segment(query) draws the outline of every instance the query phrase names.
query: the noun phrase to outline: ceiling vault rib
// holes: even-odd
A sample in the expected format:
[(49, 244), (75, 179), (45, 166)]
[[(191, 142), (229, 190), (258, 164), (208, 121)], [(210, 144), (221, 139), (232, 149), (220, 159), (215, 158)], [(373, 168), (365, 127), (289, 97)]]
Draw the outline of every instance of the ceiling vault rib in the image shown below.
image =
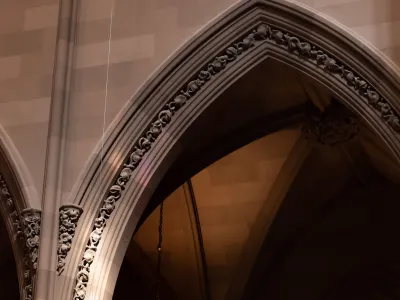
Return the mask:
[(197, 207), (197, 204), (193, 187), (191, 179), (186, 181), (186, 187), (184, 188), (190, 220), (192, 227), (193, 237), (195, 245), (196, 255), (197, 265), (198, 263), (200, 285), (202, 288), (203, 295), (203, 299), (207, 300), (211, 300), (211, 292), (206, 258), (205, 249), (203, 241), (200, 219)]

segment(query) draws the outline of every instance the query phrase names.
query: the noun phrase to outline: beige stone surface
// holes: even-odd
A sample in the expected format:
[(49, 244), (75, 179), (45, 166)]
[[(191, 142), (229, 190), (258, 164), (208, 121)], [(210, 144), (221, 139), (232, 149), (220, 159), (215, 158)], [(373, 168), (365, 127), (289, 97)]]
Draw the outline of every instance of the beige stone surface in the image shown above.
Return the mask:
[[(102, 136), (103, 128), (107, 127), (122, 107), (157, 67), (197, 30), (234, 2), (230, 0), (218, 1), (155, 1), (103, 0), (99, 1), (83, 0), (79, 20), (80, 20), (77, 37), (78, 44), (75, 63), (76, 68), (72, 93), (66, 162), (67, 166), (78, 166), (66, 168), (63, 190), (64, 195), (68, 195), (83, 165)], [(82, 140), (86, 139), (90, 131), (90, 143), (83, 143), (87, 146), (76, 151), (76, 145), (82, 144)], [(111, 31), (111, 44), (109, 45), (110, 29), (110, 19), (113, 2), (115, 6)], [(86, 114), (93, 114), (93, 110), (100, 113), (89, 121), (82, 120)], [(107, 102), (105, 101), (106, 93), (107, 70), (108, 70)], [(87, 128), (77, 128), (78, 124)], [(108, 59), (111, 63), (107, 69)], [(109, 47), (111, 52), (108, 58)]]
[(47, 138), (52, 77), (56, 36), (56, 28), (58, 20), (58, 0), (11, 1), (1, 0), (0, 5), (0, 123), (15, 145), (25, 163), (33, 179), (36, 189), (41, 197), (43, 181)]
[(58, 20), (58, 8), (59, 10), (58, 4), (53, 4), (51, 5), (47, 5), (29, 8), (25, 10), (24, 15), (24, 23), (23, 30), (32, 30), (44, 28), (57, 26)]
[[(220, 13), (236, 2), (235, 0), (202, 1), (194, 0), (150, 0), (145, 2), (136, 0), (82, 0), (77, 42), (76, 71), (71, 102), (73, 107), (70, 113), (70, 133), (68, 138), (75, 155), (71, 155), (72, 148), (67, 147), (66, 165), (76, 167), (69, 167), (65, 174), (64, 194), (68, 194), (83, 165), (102, 136), (102, 127), (106, 128), (135, 91), (140, 87), (155, 69), (185, 41)], [(379, 49), (394, 61), (400, 64), (399, 39), (400, 1), (393, 0), (300, 0), (301, 4), (311, 7), (348, 27)], [(114, 13), (111, 29), (111, 42), (109, 45), (110, 29), (110, 18), (112, 9)], [(99, 113), (89, 121), (79, 120), (95, 113)], [(107, 70), (108, 69), (107, 99), (105, 102)], [(110, 64), (107, 69), (109, 47), (110, 45)], [(90, 139), (90, 142), (82, 143), (86, 139)], [(78, 150), (79, 144), (84, 146)]]
[(6, 57), (0, 58), (0, 80), (4, 80), (10, 78), (16, 78), (20, 74), (21, 68), (21, 56), (8, 56), (10, 57)]

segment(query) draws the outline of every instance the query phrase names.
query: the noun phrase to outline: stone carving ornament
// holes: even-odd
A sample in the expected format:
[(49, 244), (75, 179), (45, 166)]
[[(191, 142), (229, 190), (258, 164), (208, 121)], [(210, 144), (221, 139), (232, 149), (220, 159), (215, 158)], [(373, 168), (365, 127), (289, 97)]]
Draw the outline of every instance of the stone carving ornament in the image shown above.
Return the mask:
[(329, 107), (323, 113), (314, 111), (310, 111), (309, 117), (303, 126), (302, 131), (306, 139), (319, 143), (323, 145), (334, 146), (344, 143), (353, 139), (358, 133), (360, 129), (359, 119), (357, 117), (334, 102), (334, 104)]
[(25, 267), (24, 278), (26, 283), (25, 288), (26, 299), (29, 300), (33, 299), (34, 284), (36, 275), (38, 260), (39, 249), (40, 235), (41, 213), (39, 210), (31, 209), (26, 209), (21, 212), (21, 219), (23, 230), (25, 242), (24, 251), (25, 255), (24, 260)]
[(36, 271), (38, 254), (40, 227), (40, 211), (29, 209), (23, 210), (20, 215), (16, 208), (15, 204), (8, 187), (1, 175), (0, 176), (0, 183), (1, 193), (6, 202), (9, 212), (9, 221), (12, 223), (14, 231), (14, 242), (18, 242), (18, 244), (20, 251), (23, 255), (22, 259), (24, 280), (23, 285), (24, 298), (27, 300), (33, 300), (33, 284)]
[(58, 253), (57, 251), (58, 257), (57, 272), (59, 276), (63, 271), (65, 266), (65, 262), (67, 255), (71, 248), (72, 240), (75, 234), (76, 227), (80, 217), (83, 211), (82, 208), (76, 205), (71, 204), (60, 207), (59, 214), (60, 212), (59, 221), (59, 234)]
[(40, 211), (33, 209), (26, 209), (21, 212), (22, 221), (24, 233), (26, 246), (29, 252), (30, 262), (34, 271), (37, 269), (38, 253), (39, 249), (40, 229), (41, 219), (41, 215)]
[(4, 199), (8, 208), (10, 221), (13, 226), (14, 235), (13, 237), (14, 241), (20, 240), (19, 241), (23, 240), (23, 231), (21, 225), (20, 216), (15, 206), (14, 201), (9, 191), (9, 188), (0, 173), (0, 183), (1, 193)]
[(371, 85), (349, 68), (342, 64), (327, 52), (299, 37), (267, 24), (260, 24), (239, 41), (226, 48), (221, 55), (214, 57), (206, 67), (198, 72), (196, 78), (190, 81), (176, 95), (171, 95), (171, 99), (157, 115), (149, 125), (148, 129), (137, 141), (121, 170), (115, 182), (110, 188), (106, 197), (102, 204), (98, 215), (96, 219), (82, 258), (78, 268), (74, 293), (74, 300), (85, 300), (91, 266), (93, 262), (108, 219), (115, 209), (116, 202), (120, 199), (127, 182), (130, 180), (132, 172), (138, 167), (144, 156), (150, 149), (160, 135), (162, 131), (172, 120), (175, 113), (179, 110), (198, 93), (207, 82), (211, 80), (232, 63), (248, 52), (251, 48), (260, 43), (268, 43), (276, 45), (289, 53), (297, 56), (305, 62), (313, 64), (317, 67), (321, 68), (329, 75), (341, 81), (360, 95), (365, 102), (379, 115), (382, 120), (396, 132), (400, 132), (400, 125), (399, 118), (389, 104)]

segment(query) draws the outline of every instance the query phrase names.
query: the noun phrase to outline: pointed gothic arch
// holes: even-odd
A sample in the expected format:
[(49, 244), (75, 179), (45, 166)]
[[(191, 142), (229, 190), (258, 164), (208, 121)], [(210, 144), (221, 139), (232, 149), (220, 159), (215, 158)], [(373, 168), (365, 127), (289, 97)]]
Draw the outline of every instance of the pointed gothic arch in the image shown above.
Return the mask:
[(111, 299), (115, 281), (129, 240), (146, 204), (166, 171), (182, 150), (180, 145), (182, 136), (189, 134), (188, 128), (213, 101), (240, 78), (268, 57), (272, 58), (298, 70), (328, 88), (340, 102), (354, 112), (368, 124), (393, 153), (396, 160), (400, 159), (400, 123), (398, 115), (400, 108), (400, 78), (387, 62), (352, 34), (313, 12), (288, 1), (272, 0), (252, 0), (239, 3), (213, 22), (177, 52), (152, 79), (148, 81), (125, 107), (109, 129), (104, 147), (103, 166), (99, 168), (99, 150), (93, 157), (73, 193), (74, 203), (83, 206), (84, 213), (79, 225), (65, 272), (60, 300)]

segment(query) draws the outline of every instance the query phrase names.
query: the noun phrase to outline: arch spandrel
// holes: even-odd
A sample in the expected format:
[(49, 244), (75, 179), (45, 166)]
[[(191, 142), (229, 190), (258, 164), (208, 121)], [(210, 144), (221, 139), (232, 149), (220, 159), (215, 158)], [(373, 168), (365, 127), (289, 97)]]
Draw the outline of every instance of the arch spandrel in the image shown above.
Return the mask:
[(143, 209), (161, 178), (181, 150), (180, 139), (198, 116), (227, 88), (248, 71), (267, 57), (274, 58), (299, 70), (327, 87), (345, 105), (366, 121), (389, 147), (398, 160), (400, 156), (399, 134), (400, 128), (398, 113), (400, 105), (399, 77), (379, 56), (347, 32), (304, 8), (287, 1), (245, 1), (234, 7), (209, 26), (178, 53), (134, 98), (124, 109), (108, 133), (103, 168), (90, 167), (82, 186), (76, 190), (76, 202), (84, 207), (85, 214), (77, 233), (66, 271), (66, 278), (60, 299), (110, 299), (113, 288), (126, 245), (123, 239), (130, 237)]

